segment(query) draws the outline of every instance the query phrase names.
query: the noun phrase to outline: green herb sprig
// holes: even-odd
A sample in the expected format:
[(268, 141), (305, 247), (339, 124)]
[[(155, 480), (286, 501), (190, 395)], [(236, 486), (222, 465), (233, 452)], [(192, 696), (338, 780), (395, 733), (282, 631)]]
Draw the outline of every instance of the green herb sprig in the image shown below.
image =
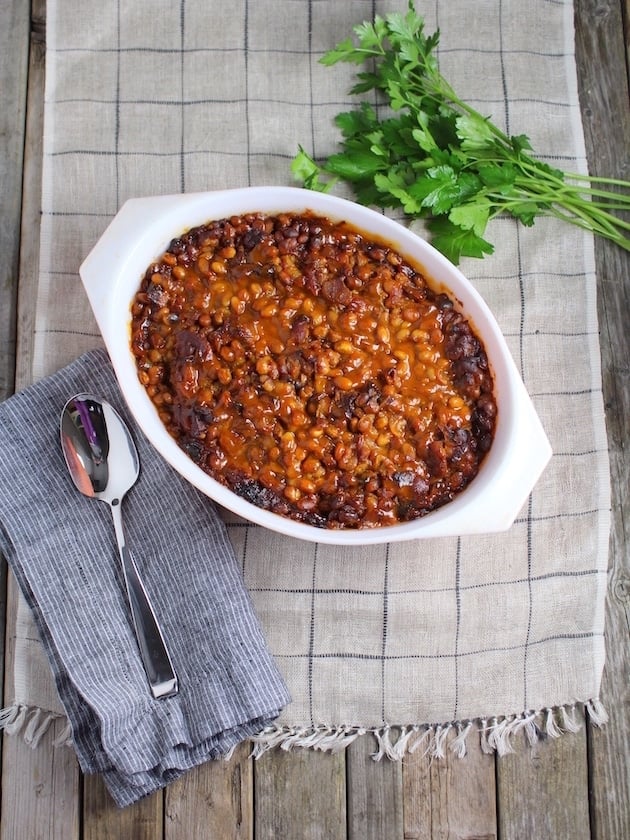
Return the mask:
[(530, 227), (538, 216), (553, 216), (607, 238), (630, 251), (630, 224), (615, 212), (630, 209), (630, 183), (622, 180), (572, 174), (554, 168), (534, 156), (527, 135), (507, 136), (489, 119), (464, 102), (440, 73), (435, 54), (440, 32), (425, 35), (423, 20), (410, 0), (407, 14), (394, 13), (354, 27), (355, 40), (347, 38), (320, 59), (328, 67), (341, 61), (362, 65), (368, 62), (369, 69), (357, 73), (357, 82), (350, 92), (354, 96), (376, 91), (389, 107), (387, 116), (380, 118), (375, 108), (363, 100), (355, 110), (338, 114), (335, 121), (342, 134), (341, 151), (318, 164), (301, 146), (291, 165), (295, 177), (307, 188), (328, 192), (340, 179), (351, 184), (357, 200), (364, 205), (401, 208), (410, 218), (425, 218), (434, 245), (457, 264), (462, 256), (481, 257), (495, 250), (484, 234), (490, 220), (506, 212)]

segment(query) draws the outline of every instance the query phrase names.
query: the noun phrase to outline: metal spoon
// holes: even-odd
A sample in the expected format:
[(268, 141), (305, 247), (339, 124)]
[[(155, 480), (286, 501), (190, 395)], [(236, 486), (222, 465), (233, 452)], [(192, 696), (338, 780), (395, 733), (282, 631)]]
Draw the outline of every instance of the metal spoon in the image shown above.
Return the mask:
[(128, 428), (110, 403), (90, 394), (82, 393), (73, 397), (66, 403), (61, 416), (61, 443), (65, 459), (72, 478), (78, 490), (86, 496), (108, 502), (112, 513), (125, 584), (136, 636), (141, 656), (153, 696), (158, 699), (178, 693), (178, 681), (151, 603), (134, 560), (126, 544), (122, 523), (121, 504), (123, 497), (135, 483), (139, 474), (139, 458)]

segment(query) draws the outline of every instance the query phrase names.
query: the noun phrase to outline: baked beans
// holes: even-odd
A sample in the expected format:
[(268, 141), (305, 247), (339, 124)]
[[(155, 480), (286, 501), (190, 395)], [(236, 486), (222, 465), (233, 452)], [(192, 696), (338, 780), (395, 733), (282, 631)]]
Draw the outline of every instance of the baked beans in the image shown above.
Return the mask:
[(255, 505), (315, 526), (333, 528), (364, 528), (393, 524), (418, 518), (453, 499), (474, 477), (493, 440), (497, 411), (486, 353), (478, 337), (448, 295), (432, 287), (422, 273), (387, 244), (367, 236), (346, 223), (306, 213), (269, 215), (255, 213), (209, 222), (173, 240), (165, 253), (148, 268), (133, 302), (131, 343), (140, 379), (170, 434), (201, 469)]

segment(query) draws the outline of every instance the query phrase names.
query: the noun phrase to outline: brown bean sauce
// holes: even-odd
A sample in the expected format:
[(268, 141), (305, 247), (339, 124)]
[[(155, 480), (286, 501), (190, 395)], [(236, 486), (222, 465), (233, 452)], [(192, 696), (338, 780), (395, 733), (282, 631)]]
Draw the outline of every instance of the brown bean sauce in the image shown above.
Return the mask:
[(315, 526), (331, 528), (368, 528), (413, 520), (452, 500), (474, 477), (493, 440), (497, 411), (486, 353), (474, 330), (447, 295), (431, 288), (425, 277), (395, 250), (347, 225), (308, 213), (271, 216), (252, 214), (206, 223), (173, 240), (165, 254), (148, 268), (132, 306), (132, 347), (141, 380), (169, 432), (201, 469), (255, 505)]

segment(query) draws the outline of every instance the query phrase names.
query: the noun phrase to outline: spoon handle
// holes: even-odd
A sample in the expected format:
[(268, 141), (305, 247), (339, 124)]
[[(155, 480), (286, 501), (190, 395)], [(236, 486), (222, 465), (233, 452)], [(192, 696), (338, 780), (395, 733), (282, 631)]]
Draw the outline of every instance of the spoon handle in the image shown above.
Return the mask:
[(148, 595), (135, 562), (127, 546), (122, 525), (122, 518), (120, 508), (120, 500), (115, 500), (111, 505), (112, 513), (125, 584), (136, 636), (140, 653), (153, 697), (157, 699), (168, 697), (178, 693), (178, 681), (160, 628)]

